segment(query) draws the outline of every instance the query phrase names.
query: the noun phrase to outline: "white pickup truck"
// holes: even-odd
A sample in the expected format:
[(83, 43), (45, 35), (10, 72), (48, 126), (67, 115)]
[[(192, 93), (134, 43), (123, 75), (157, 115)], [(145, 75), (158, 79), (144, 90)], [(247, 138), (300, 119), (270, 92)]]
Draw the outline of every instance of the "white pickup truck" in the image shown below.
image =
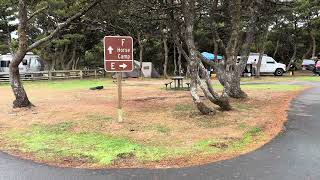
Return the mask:
[[(281, 63), (276, 62), (272, 57), (265, 55), (264, 55), (262, 59), (260, 71), (261, 74), (273, 74), (276, 76), (282, 76), (286, 71), (286, 65)], [(251, 53), (247, 62), (248, 65), (253, 65), (251, 64), (256, 63), (257, 65), (259, 58), (259, 54), (255, 54), (253, 53), (252, 55)]]

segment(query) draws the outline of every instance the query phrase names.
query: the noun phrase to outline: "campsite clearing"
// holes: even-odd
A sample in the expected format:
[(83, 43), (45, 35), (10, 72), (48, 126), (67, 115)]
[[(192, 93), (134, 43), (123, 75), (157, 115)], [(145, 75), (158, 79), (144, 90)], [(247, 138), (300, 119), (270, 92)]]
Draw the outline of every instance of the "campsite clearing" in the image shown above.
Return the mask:
[[(233, 111), (227, 112), (219, 112), (214, 116), (201, 116), (194, 107), (188, 91), (166, 91), (163, 85), (166, 80), (146, 80), (130, 79), (125, 81), (123, 90), (124, 100), (124, 123), (116, 123), (116, 86), (111, 79), (101, 79), (99, 80), (82, 80), (43, 82), (31, 82), (25, 84), (31, 100), (37, 106), (31, 109), (11, 110), (11, 102), (13, 97), (8, 85), (0, 85), (1, 98), (0, 105), (0, 149), (14, 155), (24, 158), (57, 166), (70, 167), (102, 168), (107, 167), (138, 167), (161, 168), (197, 165), (230, 158), (257, 149), (269, 141), (281, 131), (287, 116), (287, 112), (290, 101), (306, 87), (295, 85), (242, 85), (250, 97), (245, 100), (232, 100)], [(105, 89), (98, 91), (90, 91), (89, 87), (103, 85)], [(216, 86), (219, 90), (222, 86)]]

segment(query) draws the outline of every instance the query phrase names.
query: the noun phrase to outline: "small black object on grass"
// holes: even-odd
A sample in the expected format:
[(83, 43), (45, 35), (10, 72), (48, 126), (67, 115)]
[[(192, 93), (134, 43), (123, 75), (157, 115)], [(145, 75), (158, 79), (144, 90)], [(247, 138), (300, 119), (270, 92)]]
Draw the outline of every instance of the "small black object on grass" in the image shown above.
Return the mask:
[(104, 86), (98, 86), (90, 88), (90, 90), (100, 90), (104, 89)]

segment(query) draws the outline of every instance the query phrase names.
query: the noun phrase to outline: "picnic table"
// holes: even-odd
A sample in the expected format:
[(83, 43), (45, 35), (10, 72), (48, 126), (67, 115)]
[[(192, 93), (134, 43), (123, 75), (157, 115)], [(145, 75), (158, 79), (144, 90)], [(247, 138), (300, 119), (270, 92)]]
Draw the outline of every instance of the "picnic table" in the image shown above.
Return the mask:
[(174, 82), (174, 88), (177, 89), (183, 88), (183, 83), (184, 77), (182, 76), (176, 76), (171, 78)]

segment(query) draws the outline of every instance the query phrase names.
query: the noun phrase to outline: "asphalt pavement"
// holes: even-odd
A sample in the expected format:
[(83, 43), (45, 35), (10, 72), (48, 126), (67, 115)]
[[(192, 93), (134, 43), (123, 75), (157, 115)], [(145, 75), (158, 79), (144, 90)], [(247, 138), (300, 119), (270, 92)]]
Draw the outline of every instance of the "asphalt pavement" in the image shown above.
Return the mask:
[(256, 151), (233, 159), (211, 164), (193, 167), (177, 169), (162, 169), (158, 170), (138, 169), (118, 169), (92, 170), (65, 168), (58, 168), (19, 159), (11, 156), (4, 153), (0, 153), (0, 180), (320, 180), (320, 86), (317, 82), (312, 84), (318, 87), (307, 90), (295, 99), (289, 112), (289, 120), (286, 126), (286, 131), (281, 134), (268, 144)]

